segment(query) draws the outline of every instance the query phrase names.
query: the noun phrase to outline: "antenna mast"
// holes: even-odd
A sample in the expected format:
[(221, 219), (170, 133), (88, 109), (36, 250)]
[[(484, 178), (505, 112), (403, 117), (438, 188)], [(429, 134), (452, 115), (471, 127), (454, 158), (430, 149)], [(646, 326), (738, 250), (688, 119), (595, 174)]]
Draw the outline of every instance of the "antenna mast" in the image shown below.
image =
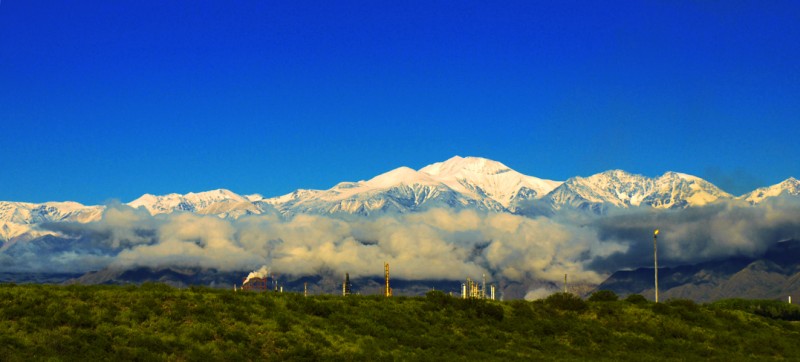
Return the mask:
[(659, 234), (659, 230), (657, 228), (654, 232), (654, 239), (653, 237), (654, 243), (654, 271), (655, 293), (655, 302), (658, 303), (658, 291), (659, 293), (658, 286), (658, 275), (657, 252), (657, 235)]
[(481, 294), (480, 296), (482, 300), (486, 298), (486, 276), (484, 272), (483, 276), (483, 280)]
[(390, 288), (389, 277), (389, 265), (386, 261), (385, 264), (385, 296), (387, 297), (391, 297), (392, 295), (392, 289)]

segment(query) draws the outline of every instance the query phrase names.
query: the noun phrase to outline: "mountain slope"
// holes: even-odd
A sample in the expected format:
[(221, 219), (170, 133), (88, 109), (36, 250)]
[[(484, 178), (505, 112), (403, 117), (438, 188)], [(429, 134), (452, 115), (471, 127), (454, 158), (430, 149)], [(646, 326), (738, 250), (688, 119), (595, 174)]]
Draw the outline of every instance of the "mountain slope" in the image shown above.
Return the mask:
[(99, 219), (103, 209), (103, 206), (86, 206), (76, 202), (47, 202), (39, 204), (20, 202), (10, 202), (0, 201), (0, 222), (8, 222), (18, 224), (37, 224), (45, 222), (57, 222), (64, 221), (87, 222)]
[[(36, 225), (48, 222), (79, 222), (84, 223), (99, 220), (104, 208), (100, 206), (87, 206), (74, 202), (48, 202), (39, 204), (20, 202), (10, 202), (0, 201), (0, 241), (21, 240), (27, 240), (53, 233), (48, 231), (38, 230)], [(0, 250), (4, 249), (9, 245), (4, 245)]]
[(340, 183), (328, 190), (299, 190), (290, 194), (267, 200), (284, 214), (309, 213), (336, 214), (341, 213), (367, 215), (377, 212), (395, 212), (406, 213), (438, 207), (457, 209), (469, 208), (487, 211), (507, 211), (516, 201), (540, 198), (560, 184), (556, 181), (546, 180), (524, 175), (513, 170), (501, 163), (483, 158), (456, 156), (446, 161), (432, 164), (417, 171), (407, 167), (401, 167), (365, 181)]
[[(659, 296), (665, 300), (671, 298), (682, 298), (705, 302), (728, 298), (782, 299), (789, 295), (797, 295), (800, 291), (800, 265), (796, 264), (800, 257), (800, 240), (789, 240), (774, 244), (763, 256), (756, 258), (746, 258), (738, 257), (692, 265), (688, 265), (671, 268), (659, 268)], [(622, 295), (641, 294), (651, 299), (654, 293), (654, 273), (652, 268), (640, 268), (635, 270), (616, 272), (598, 286), (596, 290), (610, 290)]]
[(311, 213), (322, 214), (348, 214), (367, 215), (377, 212), (395, 212), (404, 213), (418, 211), (436, 207), (443, 207), (455, 209), (474, 208), (484, 210), (503, 211), (504, 207), (494, 200), (472, 193), (465, 193), (457, 191), (428, 174), (404, 166), (365, 181), (340, 183), (328, 190), (300, 190), (284, 196), (265, 200), (284, 214)]
[(731, 199), (733, 196), (721, 190), (712, 184), (698, 177), (674, 172), (668, 172), (657, 178), (651, 178), (626, 172), (621, 170), (612, 170), (586, 177), (574, 177), (567, 180), (542, 199), (542, 204), (549, 206), (554, 211), (569, 208), (594, 211), (600, 214), (610, 207), (624, 208), (646, 206), (657, 208), (683, 208), (691, 206), (702, 206), (720, 199)]
[(542, 179), (524, 175), (499, 162), (477, 157), (468, 157), (464, 158), (456, 156), (446, 161), (433, 164), (418, 170), (422, 173), (429, 175), (435, 179), (453, 189), (463, 193), (473, 193), (475, 197), (488, 197), (508, 208), (515, 202), (531, 199), (541, 198), (563, 182)]
[[(612, 208), (650, 207), (661, 209), (687, 208), (734, 198), (702, 178), (670, 171), (659, 177), (651, 178), (618, 170), (612, 170), (585, 177), (573, 177), (564, 182), (548, 180), (522, 174), (499, 162), (483, 158), (455, 156), (445, 161), (434, 163), (417, 170), (402, 166), (366, 181), (342, 182), (327, 190), (298, 190), (279, 197), (265, 198), (258, 194), (242, 196), (224, 189), (195, 193), (158, 195), (146, 194), (126, 205), (143, 208), (153, 215), (187, 212), (233, 219), (252, 214), (277, 213), (289, 216), (299, 214), (370, 215), (378, 213), (404, 213), (421, 211), (439, 207), (457, 210), (468, 209), (495, 212), (511, 212), (529, 216), (552, 215), (565, 210), (586, 210), (601, 214)], [(39, 204), (19, 202), (0, 202), (0, 240), (8, 240), (37, 232), (36, 225), (47, 222), (91, 222), (101, 218), (105, 206), (87, 206), (72, 202), (50, 202)], [(754, 205), (775, 197), (789, 196), (800, 197), (800, 182), (792, 177), (779, 184), (759, 189), (739, 197)]]
[(778, 184), (767, 187), (759, 188), (749, 193), (742, 195), (740, 198), (752, 204), (758, 204), (770, 198), (785, 196), (800, 196), (800, 181), (792, 177)]

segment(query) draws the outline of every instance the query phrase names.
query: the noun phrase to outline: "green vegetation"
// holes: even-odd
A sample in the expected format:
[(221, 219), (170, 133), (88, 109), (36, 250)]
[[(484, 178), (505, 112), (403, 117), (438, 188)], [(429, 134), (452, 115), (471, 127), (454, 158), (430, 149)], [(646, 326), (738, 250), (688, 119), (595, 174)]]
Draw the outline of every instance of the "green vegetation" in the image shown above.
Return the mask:
[(800, 323), (800, 307), (781, 302), (733, 300), (701, 305), (684, 299), (657, 304), (634, 297), (621, 300), (605, 292), (586, 301), (562, 292), (544, 300), (499, 302), (457, 299), (440, 292), (429, 292), (426, 297), (338, 296), (306, 297), (292, 293), (258, 293), (202, 288), (176, 289), (156, 283), (139, 286), (59, 286), (0, 284), (0, 354), (3, 360), (18, 361), (55, 359), (66, 360), (399, 360), (683, 360), (800, 359)]

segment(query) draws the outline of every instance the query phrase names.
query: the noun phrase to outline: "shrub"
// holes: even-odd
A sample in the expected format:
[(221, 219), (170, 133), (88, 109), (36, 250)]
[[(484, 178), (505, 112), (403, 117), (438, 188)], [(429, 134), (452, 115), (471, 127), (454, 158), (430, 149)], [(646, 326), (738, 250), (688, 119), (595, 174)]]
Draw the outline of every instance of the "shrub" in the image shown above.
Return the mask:
[(666, 304), (674, 307), (678, 307), (683, 308), (689, 310), (697, 310), (697, 305), (694, 301), (687, 299), (671, 299), (666, 301)]
[(476, 305), (476, 312), (477, 316), (482, 318), (486, 317), (494, 319), (498, 321), (502, 321), (504, 317), (504, 311), (502, 306), (484, 302)]
[(665, 303), (674, 309), (681, 318), (685, 320), (695, 322), (699, 322), (707, 319), (704, 313), (701, 312), (700, 308), (694, 301), (687, 299), (670, 299)]
[(616, 301), (620, 298), (612, 291), (606, 290), (599, 290), (601, 291), (594, 292), (588, 299), (589, 302), (607, 302)]
[(545, 299), (545, 304), (549, 306), (559, 310), (574, 311), (581, 311), (587, 308), (586, 302), (579, 297), (573, 294), (569, 293), (557, 293), (550, 296)]
[(441, 310), (448, 307), (452, 307), (455, 303), (456, 299), (448, 295), (441, 291), (434, 290), (426, 293), (426, 304), (429, 310)]
[(664, 303), (653, 303), (652, 308), (653, 312), (658, 314), (667, 315), (671, 313), (672, 311), (669, 305), (668, 305)]
[(629, 303), (636, 304), (645, 304), (649, 301), (643, 296), (639, 294), (631, 294), (625, 298), (625, 301)]
[(532, 319), (536, 318), (536, 315), (531, 307), (531, 304), (523, 300), (514, 300), (508, 302), (513, 312), (514, 317), (522, 319)]
[(765, 300), (728, 299), (715, 302), (710, 306), (717, 309), (740, 310), (762, 316), (767, 318), (794, 321), (800, 320), (800, 306), (794, 304), (790, 304), (782, 301)]

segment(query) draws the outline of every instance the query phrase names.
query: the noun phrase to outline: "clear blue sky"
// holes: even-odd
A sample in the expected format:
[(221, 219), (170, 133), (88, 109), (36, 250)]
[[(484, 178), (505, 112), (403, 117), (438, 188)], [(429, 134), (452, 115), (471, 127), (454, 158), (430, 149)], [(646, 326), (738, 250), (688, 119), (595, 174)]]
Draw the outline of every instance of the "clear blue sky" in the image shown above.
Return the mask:
[(483, 1), (217, 1), (70, 1), (2, 0), (0, 12), (0, 200), (28, 201), (73, 200), (93, 205), (117, 198), (125, 203), (146, 192), (159, 194), (225, 188), (239, 193), (284, 194), (298, 188), (328, 188), (340, 181), (358, 181), (403, 165), (416, 168), (457, 155), (493, 158), (523, 173), (558, 180), (617, 168), (654, 177), (670, 170), (696, 174), (736, 194), (800, 175), (800, 1), (519, 1), (496, 5)]

